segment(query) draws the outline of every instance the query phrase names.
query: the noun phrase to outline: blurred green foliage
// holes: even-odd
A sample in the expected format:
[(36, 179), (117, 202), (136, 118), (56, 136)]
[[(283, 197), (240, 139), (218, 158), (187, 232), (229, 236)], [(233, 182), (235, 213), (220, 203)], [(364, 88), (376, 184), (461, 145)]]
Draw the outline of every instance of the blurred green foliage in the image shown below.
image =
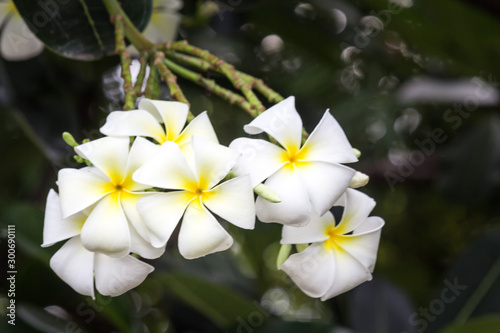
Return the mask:
[[(499, 99), (500, 63), (500, 12), (493, 2), (457, 0), (429, 1), (342, 0), (278, 1), (243, 0), (239, 1), (216, 1), (221, 10), (206, 23), (181, 27), (178, 38), (208, 50), (246, 72), (263, 79), (283, 96), (294, 95), (307, 130), (311, 130), (328, 107), (341, 124), (353, 146), (363, 151), (359, 164), (353, 166), (370, 176), (371, 181), (363, 190), (378, 202), (373, 214), (385, 218), (374, 281), (324, 303), (306, 297), (275, 265), (280, 233), (279, 225), (259, 223), (252, 233), (228, 226), (237, 243), (231, 250), (192, 261), (182, 260), (172, 240), (163, 258), (151, 262), (156, 270), (140, 287), (120, 297), (92, 300), (79, 296), (49, 269), (48, 260), (60, 245), (42, 250), (43, 210), (47, 191), (54, 187), (58, 169), (77, 166), (59, 135), (69, 130), (77, 140), (96, 138), (108, 112), (121, 108), (116, 56), (92, 62), (69, 60), (47, 50), (40, 56), (23, 62), (0, 62), (0, 148), (4, 157), (0, 177), (0, 262), (6, 267), (7, 225), (16, 225), (17, 264), (16, 295), (17, 314), (16, 327), (7, 324), (5, 296), (0, 296), (0, 332), (338, 332), (496, 332), (499, 328), (500, 273), (497, 268), (500, 256), (499, 217), (500, 154)], [(245, 134), (241, 127), (250, 121), (249, 116), (186, 81), (179, 81), (196, 115), (206, 109), (223, 144)], [(444, 288), (455, 279), (468, 288), (450, 304), (441, 300)], [(199, 17), (197, 1), (185, 0), (181, 13), (188, 17)], [(0, 292), (7, 294), (6, 269), (1, 270)], [(431, 139), (436, 128), (443, 133), (441, 142)], [(169, 95), (164, 86), (163, 99)]]

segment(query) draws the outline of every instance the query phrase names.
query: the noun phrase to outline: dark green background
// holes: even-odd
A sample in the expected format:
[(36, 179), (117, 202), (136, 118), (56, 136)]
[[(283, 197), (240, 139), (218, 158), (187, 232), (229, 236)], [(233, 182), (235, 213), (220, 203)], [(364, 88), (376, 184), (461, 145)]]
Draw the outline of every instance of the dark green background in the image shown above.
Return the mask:
[[(499, 84), (500, 80), (500, 7), (495, 1), (449, 0), (414, 0), (411, 8), (399, 10), (384, 0), (332, 1), (242, 1), (218, 1), (222, 10), (207, 22), (196, 13), (196, 1), (184, 1), (183, 14), (188, 18), (177, 36), (232, 62), (237, 68), (263, 79), (284, 96), (294, 95), (307, 130), (312, 130), (327, 107), (341, 124), (353, 146), (363, 151), (359, 164), (353, 166), (371, 176), (371, 181), (363, 190), (378, 202), (373, 214), (385, 218), (374, 280), (324, 303), (304, 296), (283, 273), (273, 268), (280, 234), (279, 225), (259, 223), (253, 232), (229, 228), (241, 245), (237, 249), (191, 261), (180, 258), (173, 240), (163, 258), (150, 262), (157, 268), (139, 288), (115, 299), (100, 298), (94, 302), (77, 294), (48, 268), (48, 260), (60, 245), (41, 249), (44, 204), (49, 188), (55, 188), (57, 170), (72, 165), (70, 149), (60, 140), (61, 131), (71, 131), (77, 140), (97, 138), (107, 113), (121, 108), (120, 95), (110, 73), (118, 63), (118, 57), (108, 57), (92, 62), (69, 60), (47, 50), (40, 56), (24, 62), (0, 61), (0, 145), (3, 158), (0, 170), (0, 224), (2, 232), (0, 262), (6, 263), (6, 226), (15, 224), (17, 246), (16, 327), (8, 326), (3, 302), (0, 309), (0, 331), (10, 332), (284, 332), (354, 332), (440, 332), (447, 326), (471, 319), (463, 328), (448, 328), (447, 332), (498, 332), (500, 305), (500, 220), (499, 216), (500, 152)], [(241, 127), (251, 120), (245, 113), (186, 81), (179, 80), (195, 115), (207, 109), (223, 144), (245, 134)], [(262, 39), (274, 33), (283, 40), (283, 46), (270, 53), (262, 45)], [(445, 304), (442, 295), (451, 282), (464, 286), (453, 301)], [(341, 31), (331, 11), (335, 8), (347, 15), (347, 26)], [(272, 314), (261, 308), (272, 301), (281, 306)], [(5, 271), (2, 267), (0, 287), (3, 296), (7, 290)], [(228, 86), (219, 76), (210, 76)], [(433, 96), (416, 88), (426, 88)]]

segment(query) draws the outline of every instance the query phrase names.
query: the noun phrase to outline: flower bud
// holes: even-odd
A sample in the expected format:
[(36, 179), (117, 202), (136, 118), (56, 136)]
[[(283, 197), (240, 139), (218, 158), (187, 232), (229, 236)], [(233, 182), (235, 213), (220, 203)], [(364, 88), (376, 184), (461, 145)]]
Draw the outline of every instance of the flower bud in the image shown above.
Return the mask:
[(365, 174), (360, 172), (356, 172), (355, 176), (352, 179), (349, 185), (349, 187), (353, 188), (357, 188), (365, 186), (369, 181), (369, 176)]

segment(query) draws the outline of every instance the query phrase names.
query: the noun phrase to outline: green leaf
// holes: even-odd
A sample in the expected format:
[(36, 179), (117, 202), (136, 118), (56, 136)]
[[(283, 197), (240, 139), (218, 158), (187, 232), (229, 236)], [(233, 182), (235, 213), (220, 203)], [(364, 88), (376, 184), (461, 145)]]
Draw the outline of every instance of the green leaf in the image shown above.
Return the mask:
[(332, 327), (332, 325), (328, 323), (316, 322), (309, 322), (287, 321), (274, 318), (264, 322), (260, 321), (256, 315), (254, 318), (248, 318), (239, 322), (238, 326), (228, 331), (225, 330), (224, 333), (239, 333), (243, 332), (264, 333), (305, 333), (303, 332), (312, 333), (354, 333), (353, 330), (343, 327)]
[(228, 328), (238, 323), (238, 321), (252, 313), (258, 313), (265, 317), (270, 315), (263, 309), (262, 309), (257, 301), (251, 301), (238, 293), (223, 286), (186, 273), (172, 273), (161, 275), (157, 278), (165, 287), (168, 293), (174, 296), (195, 309), (221, 328)]
[(24, 203), (19, 203), (17, 204), (12, 204), (9, 208), (4, 210), (0, 215), (0, 230), (5, 232), (10, 226), (15, 236), (16, 247), (23, 252), (33, 258), (37, 258), (41, 263), (48, 264), (50, 258), (48, 253), (41, 248), (43, 228), (43, 212), (35, 206)]
[(475, 333), (479, 332), (484, 333), (496, 333), (500, 331), (500, 315), (488, 315), (472, 319), (462, 325), (451, 325), (444, 329), (441, 333)]
[(417, 328), (428, 324), (427, 333), (438, 332), (451, 323), (458, 325), (464, 324), (472, 318), (500, 312), (500, 300), (498, 296), (500, 292), (500, 228), (495, 228), (484, 233), (473, 242), (454, 266), (436, 296), (424, 309), (418, 311), (426, 314), (416, 322)]
[(48, 333), (55, 332), (68, 332), (68, 331), (85, 333), (89, 331), (83, 331), (75, 322), (71, 321), (64, 321), (61, 319), (55, 317), (49, 313), (40, 308), (33, 305), (23, 304), (18, 306), (17, 315), (26, 323), (37, 330), (37, 332), (44, 332)]
[[(33, 33), (49, 48), (55, 52), (66, 57), (81, 60), (94, 60), (104, 56), (114, 54), (115, 46), (114, 28), (110, 21), (109, 14), (101, 0), (43, 0), (39, 1), (25, 0), (13, 0), (19, 12)], [(122, 7), (136, 27), (140, 30), (144, 29), (150, 19), (152, 10), (152, 0), (121, 0)]]

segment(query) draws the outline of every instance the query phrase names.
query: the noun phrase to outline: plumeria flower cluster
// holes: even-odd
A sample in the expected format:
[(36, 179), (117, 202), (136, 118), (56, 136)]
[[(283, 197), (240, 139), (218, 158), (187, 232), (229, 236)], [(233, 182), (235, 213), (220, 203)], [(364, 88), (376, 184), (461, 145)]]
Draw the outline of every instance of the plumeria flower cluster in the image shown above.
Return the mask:
[[(201, 113), (186, 126), (189, 110), (188, 105), (178, 102), (141, 99), (137, 110), (111, 112), (101, 130), (105, 137), (75, 146), (79, 161), (85, 161), (88, 165), (80, 169), (66, 168), (59, 171), (57, 183), (59, 194), (51, 190), (47, 199), (43, 247), (67, 240), (49, 262), (57, 275), (79, 293), (94, 297), (94, 287), (103, 295), (117, 296), (139, 285), (154, 270), (152, 266), (137, 258), (154, 259), (162, 255), (175, 230), (179, 228), (177, 243), (179, 252), (185, 259), (193, 259), (228, 249), (233, 243), (233, 238), (218, 221), (217, 217), (243, 229), (253, 229), (257, 218), (262, 222), (283, 224), (282, 244), (300, 244), (305, 250), (285, 257), (280, 267), (307, 295), (328, 299), (370, 279), (374, 267), (383, 219), (368, 216), (375, 204), (371, 198), (351, 188), (366, 184), (367, 177), (342, 164), (358, 161), (356, 155), (340, 126), (328, 111), (303, 144), (302, 121), (294, 106), (294, 98), (290, 97), (265, 111), (243, 128), (249, 134), (267, 133), (273, 142), (251, 138), (238, 138), (227, 147), (220, 144), (206, 112)], [(334, 206), (344, 206), (342, 218), (337, 222), (329, 210)]]

